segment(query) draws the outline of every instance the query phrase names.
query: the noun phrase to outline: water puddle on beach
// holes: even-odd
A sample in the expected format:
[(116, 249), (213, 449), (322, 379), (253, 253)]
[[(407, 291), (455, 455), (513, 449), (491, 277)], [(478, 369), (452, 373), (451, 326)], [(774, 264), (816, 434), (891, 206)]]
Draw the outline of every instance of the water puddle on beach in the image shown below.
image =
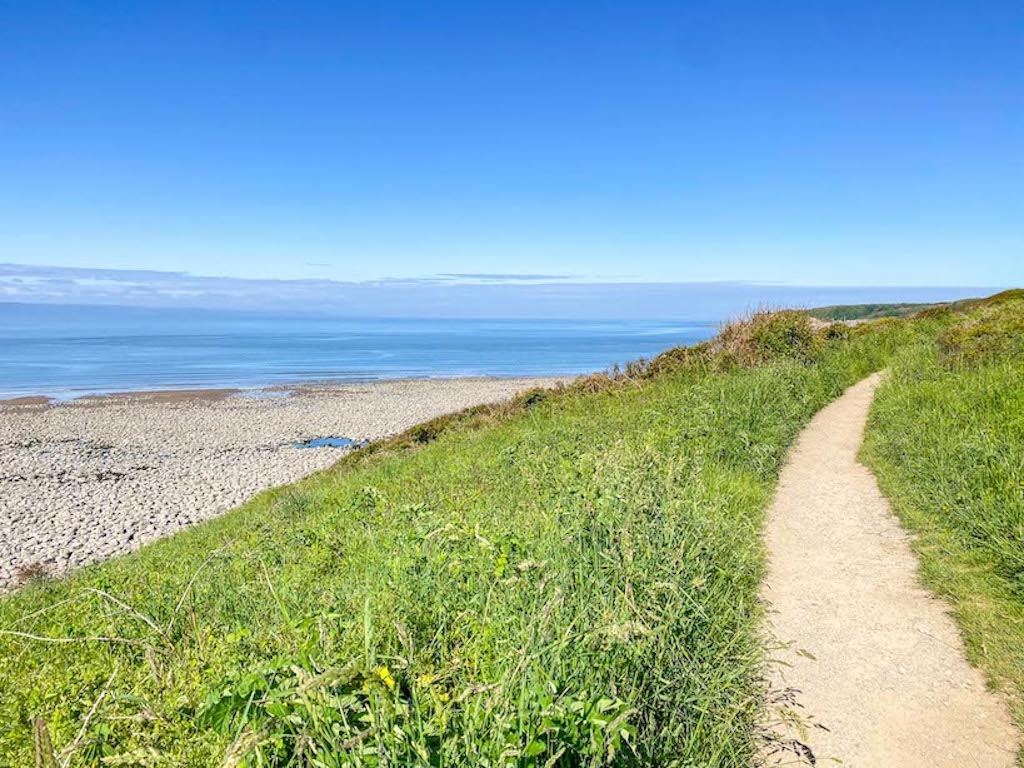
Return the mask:
[(305, 440), (293, 442), (292, 446), (299, 449), (331, 447), (332, 448), (358, 448), (366, 445), (368, 441), (359, 441), (343, 437), (318, 437)]

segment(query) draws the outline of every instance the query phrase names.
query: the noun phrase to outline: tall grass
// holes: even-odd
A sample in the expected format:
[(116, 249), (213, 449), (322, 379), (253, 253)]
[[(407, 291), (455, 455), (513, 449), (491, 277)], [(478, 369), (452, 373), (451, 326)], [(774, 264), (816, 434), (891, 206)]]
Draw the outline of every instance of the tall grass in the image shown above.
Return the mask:
[(921, 344), (902, 355), (877, 395), (871, 414), (863, 455), (904, 524), (917, 534), (915, 545), (922, 559), (922, 574), (926, 583), (950, 602), (965, 638), (971, 660), (987, 672), (991, 683), (1009, 694), (1016, 719), (1024, 727), (1024, 343), (1024, 294), (1012, 292), (977, 304), (964, 315), (946, 317), (950, 323), (935, 344)]
[(62, 580), (36, 580), (0, 604), (0, 766), (44, 765), (261, 766), (586, 766), (607, 765), (747, 766), (757, 752), (762, 690), (757, 590), (763, 563), (759, 528), (787, 447), (814, 412), (915, 337), (908, 325), (886, 324), (852, 334), (811, 334), (805, 316), (756, 317), (712, 346), (662, 359), (619, 379), (596, 378), (560, 392), (536, 392), (500, 409), (475, 409), (359, 452), (329, 471), (266, 494), (221, 518)]

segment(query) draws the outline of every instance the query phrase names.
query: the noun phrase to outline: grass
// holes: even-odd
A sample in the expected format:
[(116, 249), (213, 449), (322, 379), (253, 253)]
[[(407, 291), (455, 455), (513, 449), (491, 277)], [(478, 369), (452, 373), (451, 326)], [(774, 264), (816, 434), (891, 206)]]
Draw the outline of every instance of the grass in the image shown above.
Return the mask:
[(912, 346), (899, 359), (875, 399), (863, 454), (904, 525), (917, 534), (915, 545), (922, 562), (922, 578), (929, 587), (949, 601), (965, 639), (970, 660), (985, 671), (991, 684), (1008, 694), (1016, 721), (1024, 728), (1024, 342), (1024, 293), (1017, 291), (979, 302), (960, 315), (947, 314), (948, 325), (935, 342)]
[(758, 314), (697, 349), (673, 352), (618, 377), (597, 376), (562, 391), (535, 391), (501, 407), (471, 409), (354, 453), (329, 471), (262, 495), (228, 515), (62, 580), (35, 578), (0, 606), (0, 765), (279, 766), (584, 766), (609, 765), (747, 766), (756, 754), (764, 692), (757, 592), (764, 562), (759, 530), (781, 463), (796, 434), (820, 407), (919, 337), (919, 327), (890, 322), (838, 333), (814, 333), (803, 313)]

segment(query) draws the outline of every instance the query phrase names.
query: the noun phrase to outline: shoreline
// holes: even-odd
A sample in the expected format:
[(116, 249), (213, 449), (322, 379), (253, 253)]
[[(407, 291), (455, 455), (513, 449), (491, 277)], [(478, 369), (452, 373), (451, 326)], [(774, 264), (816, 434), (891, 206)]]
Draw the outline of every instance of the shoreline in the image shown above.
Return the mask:
[(250, 386), (243, 385), (162, 387), (156, 388), (97, 390), (86, 390), (76, 393), (49, 394), (44, 391), (20, 393), (0, 393), (0, 408), (24, 406), (56, 406), (86, 402), (99, 403), (108, 401), (173, 402), (207, 402), (223, 400), (227, 398), (252, 399), (281, 399), (297, 394), (307, 394), (322, 390), (381, 385), (409, 382), (466, 382), (531, 380), (548, 381), (569, 381), (580, 376), (585, 376), (589, 372), (519, 375), (479, 374), (369, 378), (315, 379)]
[[(14, 588), (30, 574), (58, 574), (123, 553), (229, 511), (260, 492), (329, 467), (360, 441), (381, 439), (438, 416), (480, 404), (503, 401), (524, 390), (557, 385), (574, 377), (470, 377), (435, 379), (404, 379), (266, 388), (283, 396), (246, 396), (241, 389), (143, 391), (83, 397), (68, 401), (0, 402), (0, 593)], [(318, 446), (327, 438), (326, 447), (299, 447), (311, 440)]]

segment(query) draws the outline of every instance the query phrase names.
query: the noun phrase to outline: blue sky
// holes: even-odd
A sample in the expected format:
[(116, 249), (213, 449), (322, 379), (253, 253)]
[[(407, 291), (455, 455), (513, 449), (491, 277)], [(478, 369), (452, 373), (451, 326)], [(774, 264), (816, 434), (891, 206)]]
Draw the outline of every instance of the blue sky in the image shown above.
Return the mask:
[(0, 262), (71, 268), (153, 270), (232, 278), (351, 282), (474, 274), (472, 282), (637, 282), (752, 281), (772, 284), (906, 286), (1005, 286), (1024, 283), (1024, 3), (1006, 2), (460, 2), (260, 2), (228, 3), (0, 2)]

